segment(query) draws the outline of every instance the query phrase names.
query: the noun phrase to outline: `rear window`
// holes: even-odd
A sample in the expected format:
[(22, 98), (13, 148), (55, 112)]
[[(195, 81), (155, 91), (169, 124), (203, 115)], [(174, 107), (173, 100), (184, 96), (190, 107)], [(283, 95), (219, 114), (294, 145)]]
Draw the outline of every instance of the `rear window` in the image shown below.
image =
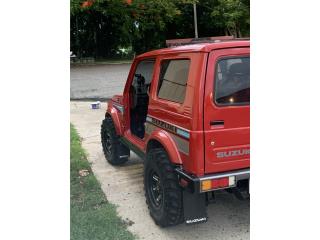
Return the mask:
[(249, 105), (250, 101), (250, 57), (235, 57), (233, 58), (228, 58), (219, 60), (216, 66), (215, 83), (215, 100), (216, 104), (221, 105)]
[(184, 59), (178, 59), (174, 60), (166, 60), (162, 61), (161, 65), (161, 69), (160, 73), (158, 91), (158, 96), (159, 98), (179, 103), (183, 103), (185, 98), (187, 83), (189, 71), (190, 60)]

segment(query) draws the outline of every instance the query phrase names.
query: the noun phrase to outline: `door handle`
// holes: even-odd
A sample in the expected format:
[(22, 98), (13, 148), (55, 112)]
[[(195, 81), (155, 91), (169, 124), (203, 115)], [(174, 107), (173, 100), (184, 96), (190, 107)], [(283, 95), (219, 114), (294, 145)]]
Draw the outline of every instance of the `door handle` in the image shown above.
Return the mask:
[(215, 121), (210, 121), (210, 125), (215, 127), (216, 126), (224, 126), (224, 120), (213, 120)]

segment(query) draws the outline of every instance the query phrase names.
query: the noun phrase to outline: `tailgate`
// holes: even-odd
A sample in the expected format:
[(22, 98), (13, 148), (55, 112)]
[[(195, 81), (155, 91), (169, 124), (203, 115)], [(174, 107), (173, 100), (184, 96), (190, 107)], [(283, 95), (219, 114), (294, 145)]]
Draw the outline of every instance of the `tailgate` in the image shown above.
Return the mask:
[(235, 169), (248, 168), (250, 165), (250, 73), (250, 66), (249, 47), (247, 48), (238, 48), (215, 50), (210, 53), (208, 62), (204, 102), (204, 132), (205, 154), (205, 174), (235, 170)]

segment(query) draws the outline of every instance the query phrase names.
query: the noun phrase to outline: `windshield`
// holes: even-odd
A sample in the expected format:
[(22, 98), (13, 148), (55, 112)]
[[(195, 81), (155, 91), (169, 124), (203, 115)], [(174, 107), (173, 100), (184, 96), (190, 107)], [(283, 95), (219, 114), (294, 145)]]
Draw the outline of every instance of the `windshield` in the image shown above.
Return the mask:
[(250, 57), (234, 57), (232, 58), (227, 58), (219, 60), (216, 66), (215, 83), (215, 102), (219, 105), (249, 105), (250, 101)]

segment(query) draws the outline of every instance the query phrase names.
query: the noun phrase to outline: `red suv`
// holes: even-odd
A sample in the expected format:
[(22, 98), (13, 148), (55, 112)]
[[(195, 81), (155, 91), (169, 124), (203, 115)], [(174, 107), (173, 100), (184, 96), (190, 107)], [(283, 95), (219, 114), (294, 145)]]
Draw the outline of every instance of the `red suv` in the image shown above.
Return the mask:
[(101, 127), (101, 137), (104, 153), (108, 162), (114, 165), (120, 165), (128, 161), (131, 150), (144, 159), (144, 175), (145, 195), (151, 216), (157, 224), (163, 227), (175, 225), (182, 222), (191, 223), (205, 222), (207, 220), (206, 205), (214, 196), (214, 191), (224, 189), (242, 199), (249, 197), (250, 158), (250, 44), (249, 40), (231, 40), (229, 41), (215, 41), (208, 43), (199, 43), (151, 51), (136, 57), (133, 63), (122, 95), (116, 95), (108, 103), (107, 111)]

